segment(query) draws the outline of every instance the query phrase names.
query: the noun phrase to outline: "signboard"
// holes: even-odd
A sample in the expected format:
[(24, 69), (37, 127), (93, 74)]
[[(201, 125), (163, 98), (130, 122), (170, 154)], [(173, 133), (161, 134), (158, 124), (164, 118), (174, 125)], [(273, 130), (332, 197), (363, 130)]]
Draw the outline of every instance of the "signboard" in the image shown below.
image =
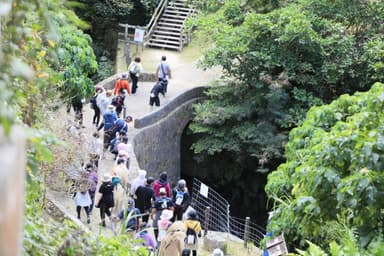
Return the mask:
[(135, 31), (134, 38), (134, 42), (141, 43), (143, 43), (144, 39), (144, 36), (145, 30), (136, 28)]
[(288, 254), (288, 252), (284, 238), (283, 234), (278, 236), (266, 242), (266, 244), (267, 250), (269, 254), (269, 256), (277, 256), (284, 255)]
[(209, 190), (208, 186), (204, 185), (206, 184), (201, 183), (200, 190), (200, 194), (207, 198), (208, 198), (208, 188)]

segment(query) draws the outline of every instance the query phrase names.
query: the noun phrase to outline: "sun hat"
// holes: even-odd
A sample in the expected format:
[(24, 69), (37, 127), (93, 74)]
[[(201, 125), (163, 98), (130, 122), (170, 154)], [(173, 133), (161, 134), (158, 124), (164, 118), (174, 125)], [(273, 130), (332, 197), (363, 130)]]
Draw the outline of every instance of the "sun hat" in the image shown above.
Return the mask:
[(222, 250), (218, 248), (216, 248), (213, 252), (212, 256), (224, 256), (224, 254)]
[(164, 209), (161, 214), (160, 219), (163, 220), (170, 220), (173, 216), (173, 211), (166, 209)]
[(108, 105), (108, 109), (111, 110), (115, 110), (115, 106), (113, 105)]
[(109, 173), (105, 173), (103, 176), (103, 182), (107, 182), (111, 181), (111, 175)]

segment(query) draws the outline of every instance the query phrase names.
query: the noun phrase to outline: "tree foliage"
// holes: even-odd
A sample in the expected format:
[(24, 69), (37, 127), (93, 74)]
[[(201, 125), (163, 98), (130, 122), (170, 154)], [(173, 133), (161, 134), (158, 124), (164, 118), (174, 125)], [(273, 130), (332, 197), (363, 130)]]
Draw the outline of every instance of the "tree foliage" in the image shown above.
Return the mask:
[(75, 101), (79, 102), (82, 98), (89, 98), (94, 92), (94, 84), (90, 77), (97, 69), (97, 63), (91, 45), (91, 40), (90, 36), (75, 28), (72, 28), (68, 26), (59, 28), (61, 39), (57, 47), (59, 62), (59, 66), (56, 68), (63, 78), (64, 83), (60, 86), (62, 98), (67, 102)]
[[(341, 0), (336, 1), (320, 0), (280, 1), (261, 11), (258, 4), (263, 1), (248, 1), (233, 0), (221, 2), (208, 1), (206, 10), (215, 10), (214, 16), (207, 13), (198, 22), (201, 32), (210, 37), (213, 45), (206, 53), (202, 65), (206, 67), (219, 66), (223, 69), (224, 81), (221, 86), (207, 89), (208, 100), (195, 108), (196, 116), (191, 126), (192, 132), (201, 135), (193, 147), (200, 161), (216, 156), (221, 159), (220, 155), (226, 152), (230, 157), (223, 161), (219, 167), (221, 172), (231, 177), (243, 177), (243, 173), (268, 172), (284, 160), (284, 148), (289, 130), (301, 124), (306, 112), (310, 107), (329, 102), (344, 93), (368, 90), (371, 84), (382, 79), (383, 48), (380, 39), (383, 31), (384, 3), (380, 1), (353, 1)], [(231, 184), (238, 185), (245, 189), (244, 182), (241, 178), (232, 180)]]
[(384, 104), (384, 84), (376, 83), (369, 92), (357, 93), (353, 96), (344, 95), (328, 105), (313, 108), (308, 112), (307, 117), (301, 126), (292, 130), (286, 149), (287, 161), (269, 175), (266, 190), (269, 196), (277, 199), (273, 217), (268, 228), (275, 234), (283, 232), (288, 240), (294, 244), (303, 247), (306, 239), (325, 248), (332, 240), (342, 241), (343, 236), (338, 237), (333, 226), (340, 216), (348, 216), (347, 227), (356, 229), (358, 245), (364, 247), (375, 237), (382, 233), (384, 200), (382, 195), (384, 186), (384, 176), (383, 172), (384, 162), (384, 130), (382, 124), (384, 118), (382, 111)]

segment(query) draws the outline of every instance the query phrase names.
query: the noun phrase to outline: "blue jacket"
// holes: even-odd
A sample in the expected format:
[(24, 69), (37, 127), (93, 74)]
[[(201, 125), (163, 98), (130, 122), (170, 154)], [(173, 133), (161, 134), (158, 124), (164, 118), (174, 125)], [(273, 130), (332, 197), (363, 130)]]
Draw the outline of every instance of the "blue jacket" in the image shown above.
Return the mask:
[(115, 112), (110, 111), (106, 111), (104, 115), (103, 114), (104, 124), (104, 131), (106, 131), (110, 129), (114, 124), (117, 119), (117, 116)]
[(115, 121), (116, 129), (117, 132), (123, 132), (127, 133), (128, 131), (128, 125), (123, 118), (120, 118)]

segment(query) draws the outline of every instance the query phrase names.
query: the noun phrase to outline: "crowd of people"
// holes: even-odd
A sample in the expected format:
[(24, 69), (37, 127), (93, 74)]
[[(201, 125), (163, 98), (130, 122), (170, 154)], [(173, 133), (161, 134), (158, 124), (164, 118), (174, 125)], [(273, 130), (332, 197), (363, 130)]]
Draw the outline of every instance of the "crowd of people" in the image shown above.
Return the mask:
[[(137, 240), (150, 251), (157, 251), (158, 255), (193, 255), (197, 255), (199, 237), (202, 229), (196, 211), (190, 207), (191, 197), (185, 179), (179, 179), (175, 187), (171, 186), (166, 172), (162, 172), (157, 179), (148, 176), (146, 170), (134, 170), (130, 169), (128, 137), (128, 125), (134, 119), (126, 113), (125, 103), (129, 95), (136, 95), (138, 88), (138, 81), (142, 69), (140, 58), (135, 58), (128, 68), (128, 73), (124, 73), (115, 83), (113, 90), (107, 90), (102, 86), (96, 86), (94, 95), (90, 100), (90, 105), (93, 110), (92, 124), (95, 129), (88, 143), (89, 161), (80, 172), (80, 177), (76, 182), (76, 190), (73, 197), (76, 207), (77, 218), (81, 221), (81, 210), (84, 209), (87, 224), (91, 222), (90, 216), (94, 208), (99, 209), (100, 227), (110, 227), (114, 229), (118, 227)], [(158, 80), (151, 91), (150, 100), (150, 105), (160, 106), (159, 94), (166, 95), (168, 82), (171, 77), (171, 71), (164, 55), (156, 70)], [(111, 154), (114, 160), (112, 169), (100, 171), (100, 161), (105, 158), (107, 154)], [(83, 124), (82, 115), (77, 114), (76, 118), (80, 117)]]

